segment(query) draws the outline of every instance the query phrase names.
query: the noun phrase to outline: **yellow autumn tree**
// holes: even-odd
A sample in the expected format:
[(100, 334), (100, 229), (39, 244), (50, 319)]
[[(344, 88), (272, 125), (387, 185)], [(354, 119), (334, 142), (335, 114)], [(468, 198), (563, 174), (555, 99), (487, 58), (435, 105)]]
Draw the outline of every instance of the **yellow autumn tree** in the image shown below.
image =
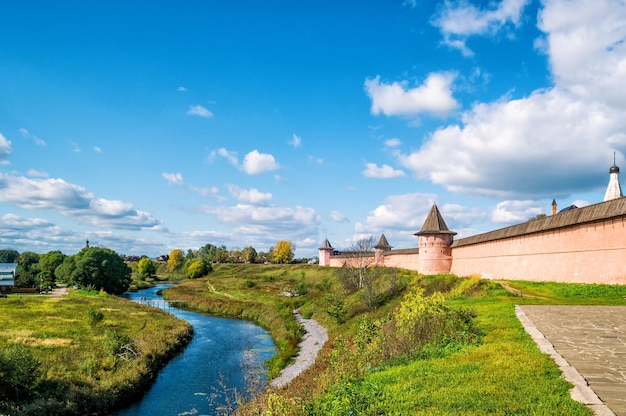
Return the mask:
[(281, 240), (271, 249), (272, 257), (272, 262), (275, 263), (285, 264), (290, 262), (294, 257), (295, 245), (288, 241)]
[(170, 254), (167, 262), (168, 268), (168, 269), (172, 271), (178, 270), (182, 267), (184, 259), (184, 254), (182, 250), (178, 249), (173, 249)]

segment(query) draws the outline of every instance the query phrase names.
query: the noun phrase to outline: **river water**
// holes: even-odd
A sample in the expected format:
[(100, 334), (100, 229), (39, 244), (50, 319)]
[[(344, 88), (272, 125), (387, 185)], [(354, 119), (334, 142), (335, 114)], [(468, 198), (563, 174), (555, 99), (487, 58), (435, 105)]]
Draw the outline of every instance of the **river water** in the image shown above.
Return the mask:
[[(250, 369), (250, 361), (254, 362), (253, 367), (259, 368), (262, 362), (272, 357), (276, 352), (271, 336), (262, 328), (246, 321), (214, 317), (169, 306), (157, 292), (170, 285), (158, 285), (152, 288), (131, 293), (126, 296), (132, 300), (157, 306), (188, 322), (194, 327), (194, 337), (182, 353), (174, 358), (159, 374), (155, 382), (148, 392), (138, 402), (110, 415), (115, 416), (173, 415), (213, 415), (218, 413), (218, 408), (225, 403), (224, 385), (228, 388), (232, 398), (232, 388), (243, 394), (247, 388), (244, 376), (244, 372)], [(264, 386), (267, 381), (264, 372), (260, 381)]]

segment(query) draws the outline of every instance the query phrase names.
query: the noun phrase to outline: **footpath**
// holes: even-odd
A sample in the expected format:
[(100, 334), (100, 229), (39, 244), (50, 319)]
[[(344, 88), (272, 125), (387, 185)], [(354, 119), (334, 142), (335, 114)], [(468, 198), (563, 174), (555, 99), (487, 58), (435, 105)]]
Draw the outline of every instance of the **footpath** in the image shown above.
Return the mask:
[(626, 416), (626, 306), (564, 306), (542, 305), (524, 305), (516, 307), (516, 312), (525, 329), (532, 337), (542, 352), (550, 355), (561, 369), (565, 378), (575, 385), (570, 394), (574, 399), (584, 403), (598, 416)]
[(271, 381), (271, 386), (277, 388), (282, 387), (286, 385), (314, 363), (318, 353), (327, 341), (328, 337), (326, 329), (322, 326), (312, 319), (305, 319), (296, 311), (294, 311), (295, 318), (302, 326), (306, 333), (299, 345), (299, 353), (294, 363), (285, 368), (280, 372), (279, 376)]

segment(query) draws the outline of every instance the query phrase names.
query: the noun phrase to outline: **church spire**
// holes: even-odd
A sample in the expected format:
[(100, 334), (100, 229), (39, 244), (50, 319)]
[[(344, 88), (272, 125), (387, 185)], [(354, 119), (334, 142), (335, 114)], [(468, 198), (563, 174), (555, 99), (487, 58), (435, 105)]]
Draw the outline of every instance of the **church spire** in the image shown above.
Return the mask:
[(621, 188), (619, 181), (619, 175), (620, 171), (615, 161), (615, 151), (614, 153), (614, 161), (613, 166), (611, 166), (609, 170), (610, 176), (609, 183), (606, 190), (605, 194), (604, 201), (620, 198), (623, 196)]

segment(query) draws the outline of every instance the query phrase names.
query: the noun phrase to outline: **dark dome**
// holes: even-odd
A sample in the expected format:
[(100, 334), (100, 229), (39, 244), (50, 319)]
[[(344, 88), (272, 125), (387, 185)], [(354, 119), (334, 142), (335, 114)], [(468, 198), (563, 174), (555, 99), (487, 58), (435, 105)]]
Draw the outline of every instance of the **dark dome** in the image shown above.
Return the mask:
[(609, 172), (612, 173), (618, 173), (620, 172), (619, 167), (614, 164), (613, 167), (612, 165)]

